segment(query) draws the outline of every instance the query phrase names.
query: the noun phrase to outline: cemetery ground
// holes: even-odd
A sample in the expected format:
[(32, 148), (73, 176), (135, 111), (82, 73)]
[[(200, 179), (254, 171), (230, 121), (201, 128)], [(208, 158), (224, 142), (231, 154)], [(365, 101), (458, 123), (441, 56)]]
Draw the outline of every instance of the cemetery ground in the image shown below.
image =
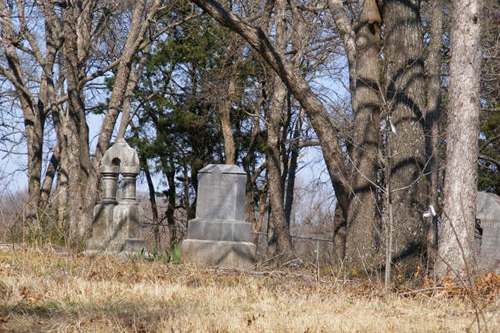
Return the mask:
[(499, 304), (500, 276), (490, 274), (482, 277), (473, 290), (460, 288), (450, 282), (437, 286), (426, 286), (411, 290), (401, 286), (386, 294), (382, 286), (365, 278), (348, 278), (328, 267), (277, 268), (263, 267), (250, 271), (199, 269), (183, 264), (166, 263), (162, 260), (150, 261), (138, 256), (125, 259), (100, 256), (96, 257), (62, 254), (46, 249), (41, 250), (25, 248), (11, 251), (0, 249), (0, 332), (320, 332), (477, 332), (476, 318), (480, 318), (481, 330), (494, 332), (500, 327)]

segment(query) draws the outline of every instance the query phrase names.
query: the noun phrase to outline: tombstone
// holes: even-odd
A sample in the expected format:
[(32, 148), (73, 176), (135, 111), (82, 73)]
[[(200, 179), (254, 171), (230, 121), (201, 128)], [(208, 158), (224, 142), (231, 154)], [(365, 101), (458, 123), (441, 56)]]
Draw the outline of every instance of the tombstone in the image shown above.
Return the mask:
[(253, 265), (255, 261), (256, 246), (252, 243), (252, 227), (250, 223), (245, 222), (245, 204), (246, 174), (241, 168), (235, 165), (219, 165), (211, 164), (200, 170), (198, 176), (198, 192), (196, 210), (196, 218), (189, 221), (186, 239), (182, 243), (181, 249), (183, 261), (205, 266), (249, 267)]
[[(122, 138), (117, 140), (113, 146), (107, 150), (102, 159), (100, 168), (101, 174), (101, 201), (94, 206), (94, 218), (92, 224), (92, 234), (86, 245), (86, 254), (121, 254), (136, 253), (145, 248), (145, 243), (141, 236), (141, 229), (139, 205), (136, 199), (136, 178), (140, 170), (137, 152), (127, 144), (125, 140)], [(121, 173), (122, 179), (119, 198), (117, 198), (118, 186), (118, 178)]]
[(479, 229), (479, 234), (476, 240), (476, 245), (478, 249), (479, 257), (477, 261), (480, 270), (487, 271), (494, 271), (500, 274), (500, 197), (492, 193), (482, 192), (478, 192), (477, 200), (476, 217), (478, 222), (476, 228)]

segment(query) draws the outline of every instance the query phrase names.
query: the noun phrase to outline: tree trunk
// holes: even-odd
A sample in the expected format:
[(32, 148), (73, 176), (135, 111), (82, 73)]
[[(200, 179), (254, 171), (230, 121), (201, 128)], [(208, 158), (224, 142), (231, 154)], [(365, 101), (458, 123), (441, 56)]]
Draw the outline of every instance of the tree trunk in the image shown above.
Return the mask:
[(480, 21), (482, 5), (482, 0), (454, 0), (452, 9), (451, 48), (449, 99), (449, 110), (447, 136), (447, 154), (444, 196), (444, 205), (439, 244), (439, 255), (436, 265), (436, 273), (440, 276), (444, 276), (450, 273), (469, 276), (474, 271), (474, 233), (476, 210), (477, 186), (477, 168), (480, 102), (479, 98), (480, 86)]
[(85, 40), (77, 37), (81, 22), (88, 18), (83, 14), (83, 10), (77, 3), (63, 9), (63, 32), (65, 37), (63, 47), (64, 66), (63, 70), (66, 81), (66, 90), (68, 98), (68, 113), (62, 117), (63, 122), (66, 147), (64, 152), (68, 155), (67, 164), (62, 166), (62, 171), (68, 175), (69, 207), (70, 240), (73, 245), (81, 245), (91, 221), (91, 208), (88, 203), (88, 196), (92, 194), (87, 191), (87, 186), (89, 179), (93, 179), (94, 170), (91, 163), (89, 151), (88, 128), (86, 122), (83, 88), (80, 84), (80, 80), (85, 76), (82, 60), (81, 51), (85, 44)]
[(54, 150), (50, 159), (46, 170), (45, 175), (41, 189), (41, 194), (39, 206), (39, 210), (45, 211), (48, 205), (50, 194), (52, 190), (54, 180), (59, 166), (60, 154), (60, 148), (58, 143), (54, 149)]
[(156, 199), (156, 193), (154, 185), (149, 168), (147, 160), (144, 156), (140, 155), (140, 161), (145, 174), (148, 187), (149, 199), (151, 207), (153, 228), (154, 242), (154, 249), (156, 253), (159, 253), (161, 249), (161, 245), (160, 224), (158, 210)]
[(236, 151), (234, 139), (232, 130), (231, 121), (232, 98), (233, 98), (236, 88), (236, 75), (233, 74), (229, 80), (227, 94), (223, 99), (220, 106), (219, 113), (221, 124), (222, 132), (224, 140), (224, 150), (225, 164), (235, 164), (236, 160)]
[(174, 246), (177, 241), (175, 217), (174, 213), (175, 213), (176, 196), (175, 177), (175, 168), (168, 167), (165, 172), (167, 179), (168, 185), (169, 187), (167, 192), (168, 200), (168, 205), (166, 213), (168, 227), (169, 229), (170, 243), (170, 247)]
[[(277, 238), (277, 252), (280, 254), (290, 255), (292, 250), (292, 245), (288, 227), (286, 222), (283, 201), (283, 188), (281, 168), (280, 137), (280, 131), (282, 123), (284, 107), (286, 100), (286, 88), (279, 77), (275, 74), (274, 85), (274, 91), (271, 100), (271, 104), (266, 114), (267, 126), (267, 136), (266, 159), (268, 174), (268, 184), (271, 210), (273, 219), (272, 220)], [(277, 50), (284, 59), (286, 46), (286, 19), (285, 15), (286, 11), (286, 2), (283, 0), (278, 0), (275, 7), (276, 39)]]
[[(430, 31), (431, 39), (428, 51), (428, 56), (426, 60), (427, 89), (427, 104), (425, 117), (429, 134), (427, 139), (428, 153), (430, 160), (429, 168), (430, 172), (430, 203), (437, 212), (439, 209), (438, 195), (440, 186), (439, 175), (440, 162), (439, 149), (439, 123), (441, 116), (440, 102), (441, 90), (441, 79), (440, 79), (442, 59), (441, 53), (443, 29), (443, 15), (442, 0), (433, 0), (430, 8), (431, 14), (431, 26)], [(427, 237), (427, 247), (428, 268), (432, 267), (435, 261), (437, 254), (437, 243), (438, 237), (437, 222), (435, 222), (433, 217), (428, 226)]]
[(397, 261), (414, 258), (405, 265), (403, 270), (410, 272), (415, 269), (414, 257), (420, 255), (420, 251), (425, 242), (425, 230), (422, 215), (426, 208), (427, 178), (424, 174), (426, 164), (425, 143), (423, 121), (423, 112), (425, 108), (425, 90), (423, 50), (423, 38), (421, 29), (419, 0), (409, 0), (403, 2), (395, 1), (385, 2), (383, 14), (385, 43), (384, 48), (386, 84), (386, 101), (390, 114), (389, 119), (391, 124), (385, 124), (394, 128), (394, 132), (389, 134), (388, 143), (391, 156), (386, 156), (391, 166), (388, 182), (391, 192), (394, 226), (392, 235), (393, 243), (391, 256)]
[(259, 197), (258, 208), (259, 206), (258, 215), (255, 225), (254, 226), (254, 231), (255, 233), (253, 238), (253, 242), (258, 249), (260, 236), (262, 233), (262, 228), (264, 224), (264, 220), (266, 216), (266, 212), (268, 211), (269, 206), (267, 202), (268, 193), (264, 190), (263, 190), (259, 193)]
[(333, 247), (337, 258), (339, 262), (343, 262), (346, 256), (346, 245), (347, 241), (346, 228), (346, 222), (347, 218), (346, 214), (348, 210), (341, 207), (341, 205), (337, 200), (336, 207), (334, 213), (334, 222), (333, 243)]
[(350, 201), (347, 224), (346, 257), (353, 266), (371, 265), (378, 251), (380, 236), (379, 208), (376, 200), (379, 139), (380, 108), (381, 104), (380, 69), (379, 55), (380, 51), (380, 14), (377, 7), (372, 0), (365, 2), (356, 31), (356, 75), (351, 75), (357, 78), (352, 98), (354, 114), (354, 125), (352, 157), (354, 167), (352, 179), (352, 187), (353, 195)]
[(296, 175), (298, 167), (298, 161), (300, 149), (298, 140), (299, 140), (302, 128), (302, 112), (300, 112), (297, 118), (292, 138), (293, 142), (291, 144), (290, 161), (288, 169), (288, 174), (286, 178), (285, 203), (285, 216), (286, 224), (290, 230), (292, 212), (294, 196), (295, 183)]

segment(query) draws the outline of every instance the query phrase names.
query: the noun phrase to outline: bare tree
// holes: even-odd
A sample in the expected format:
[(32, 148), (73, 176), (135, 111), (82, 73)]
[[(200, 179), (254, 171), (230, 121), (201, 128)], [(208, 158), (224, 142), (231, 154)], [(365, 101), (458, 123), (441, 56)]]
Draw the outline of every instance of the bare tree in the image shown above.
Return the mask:
[(436, 265), (436, 271), (438, 275), (443, 276), (451, 272), (459, 274), (470, 274), (474, 268), (474, 233), (477, 191), (477, 170), (480, 100), (480, 66), (481, 62), (480, 47), (480, 21), (482, 6), (482, 0), (470, 0), (462, 1), (454, 0), (452, 11), (451, 48), (448, 125), (447, 134), (447, 153), (443, 217), (438, 250), (439, 256)]
[[(390, 192), (390, 204), (393, 208), (393, 243), (393, 257), (400, 260), (418, 257), (421, 248), (425, 245), (426, 235), (422, 215), (427, 206), (427, 199), (428, 181), (425, 173), (427, 162), (424, 131), (424, 115), (426, 95), (425, 85), (422, 29), (420, 17), (420, 1), (414, 0), (398, 2), (389, 1), (384, 3), (383, 11), (384, 29), (385, 93), (385, 106), (389, 122), (385, 125), (394, 129), (389, 134), (387, 139), (388, 153), (385, 160), (390, 166), (390, 170), (385, 181), (389, 184)], [(412, 264), (408, 268), (412, 271), (416, 266)], [(390, 229), (389, 223), (385, 223), (385, 227)]]
[[(0, 76), (6, 78), (15, 89), (24, 116), (28, 155), (29, 201), (32, 208), (30, 216), (34, 216), (37, 210), (44, 206), (50, 194), (53, 180), (57, 179), (57, 194), (61, 219), (67, 211), (73, 238), (81, 238), (90, 227), (92, 206), (97, 198), (100, 159), (109, 145), (121, 108), (134, 88), (141, 66), (136, 55), (147, 48), (152, 41), (173, 26), (153, 26), (155, 17), (165, 8), (160, 0), (135, 1), (132, 7), (113, 1), (6, 1), (0, 1), (0, 25), (1, 29), (0, 44), (2, 48), (0, 67)], [(93, 94), (98, 81), (111, 74), (114, 78), (108, 106), (99, 135), (96, 153), (91, 155), (87, 114), (91, 106), (89, 95)], [(49, 117), (53, 122), (57, 141), (43, 182), (41, 171), (44, 128)], [(129, 118), (124, 114), (118, 135), (123, 136)]]
[(292, 64), (282, 57), (270, 41), (267, 35), (263, 30), (252, 25), (233, 13), (228, 11), (215, 0), (192, 0), (220, 23), (241, 35), (263, 58), (278, 75), (286, 86), (308, 115), (311, 124), (318, 136), (329, 173), (339, 201), (348, 203), (349, 184), (342, 154), (342, 148), (337, 138), (338, 131), (332, 123), (328, 113), (317, 96), (313, 92), (310, 86), (297, 69), (293, 68)]

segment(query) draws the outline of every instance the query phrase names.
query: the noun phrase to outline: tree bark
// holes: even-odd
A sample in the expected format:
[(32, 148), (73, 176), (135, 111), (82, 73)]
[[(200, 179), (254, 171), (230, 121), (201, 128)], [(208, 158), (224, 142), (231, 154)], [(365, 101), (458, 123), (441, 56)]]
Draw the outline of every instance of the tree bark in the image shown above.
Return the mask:
[(423, 114), (425, 107), (425, 90), (423, 48), (423, 38), (421, 29), (419, 0), (415, 0), (402, 1), (385, 1), (383, 13), (385, 43), (384, 44), (386, 94), (385, 98), (386, 106), (389, 110), (389, 119), (391, 124), (385, 124), (394, 128), (393, 132), (389, 134), (388, 143), (390, 155), (386, 157), (391, 166), (388, 182), (391, 190), (391, 197), (393, 209), (394, 231), (392, 235), (393, 243), (391, 256), (397, 261), (408, 260), (403, 269), (409, 272), (416, 268), (414, 258), (420, 254), (421, 247), (425, 244), (425, 230), (422, 215), (427, 205), (427, 179), (424, 175), (426, 163), (426, 157), (423, 119)]
[(51, 191), (52, 191), (53, 183), (56, 176), (57, 171), (59, 167), (60, 153), (60, 149), (58, 144), (57, 144), (52, 154), (47, 167), (43, 181), (41, 189), (41, 194), (39, 206), (39, 209), (43, 211), (47, 208)]
[[(267, 129), (267, 136), (266, 159), (268, 174), (268, 183), (269, 195), (274, 227), (277, 239), (277, 253), (288, 255), (292, 253), (292, 244), (288, 226), (286, 222), (283, 201), (283, 188), (281, 166), (280, 136), (283, 118), (284, 107), (286, 100), (286, 87), (278, 76), (275, 74), (274, 83), (274, 90), (271, 99), (270, 108), (266, 111)], [(276, 48), (281, 58), (285, 60), (286, 40), (286, 2), (283, 0), (277, 0), (275, 6)]]
[(63, 121), (65, 141), (65, 152), (67, 156), (67, 164), (61, 165), (61, 169), (67, 174), (69, 197), (69, 208), (70, 242), (74, 245), (80, 247), (91, 220), (90, 216), (91, 212), (88, 202), (89, 193), (86, 188), (95, 171), (92, 167), (90, 157), (88, 131), (86, 120), (83, 87), (79, 84), (85, 75), (84, 68), (85, 54), (88, 50), (84, 49), (87, 44), (88, 35), (85, 30), (88, 26), (88, 21), (91, 20), (87, 5), (75, 3), (63, 8), (63, 26), (64, 40), (62, 54), (64, 61), (63, 71), (66, 82), (66, 91), (68, 98), (68, 112), (61, 117)]
[(444, 195), (444, 205), (439, 244), (439, 255), (436, 265), (436, 272), (440, 277), (452, 273), (470, 277), (474, 269), (474, 231), (476, 211), (477, 185), (477, 168), (480, 102), (479, 98), (480, 88), (480, 21), (482, 6), (482, 0), (454, 0), (452, 12), (450, 77), (449, 96), (449, 110), (447, 136), (447, 150), (446, 171)]
[(288, 168), (288, 173), (286, 178), (285, 203), (284, 209), (285, 211), (285, 219), (288, 227), (290, 230), (292, 212), (293, 206), (294, 194), (296, 175), (298, 167), (298, 163), (299, 153), (300, 150), (298, 141), (300, 138), (302, 127), (302, 112), (299, 112), (296, 122), (292, 138), (293, 142), (291, 143), (290, 152), (290, 164)]
[[(430, 174), (430, 203), (436, 211), (439, 211), (439, 205), (438, 196), (440, 185), (440, 181), (439, 172), (440, 164), (439, 141), (440, 137), (439, 128), (439, 122), (441, 118), (441, 108), (440, 104), (441, 96), (441, 70), (442, 58), (441, 53), (443, 29), (443, 8), (442, 0), (433, 0), (431, 4), (431, 24), (430, 31), (431, 39), (428, 50), (428, 56), (426, 60), (427, 90), (427, 103), (425, 116), (430, 139), (427, 139), (428, 153), (430, 160), (429, 166)], [(427, 233), (427, 248), (428, 268), (432, 267), (437, 255), (437, 247), (438, 233), (437, 222), (431, 220)]]
[(219, 109), (219, 113), (221, 124), (222, 132), (224, 140), (224, 152), (225, 164), (235, 164), (236, 160), (236, 149), (232, 129), (231, 122), (231, 118), (232, 100), (234, 96), (236, 89), (236, 75), (233, 74), (229, 80), (228, 84), (227, 95), (225, 95)]
[(175, 214), (176, 197), (175, 174), (175, 168), (169, 166), (166, 170), (164, 166), (164, 168), (167, 179), (168, 185), (169, 187), (167, 191), (168, 203), (167, 211), (166, 212), (167, 222), (169, 230), (170, 242), (170, 247), (174, 246), (177, 241), (176, 225), (175, 220)]
[(378, 252), (380, 236), (379, 208), (376, 200), (379, 141), (379, 131), (381, 99), (380, 75), (381, 71), (379, 58), (380, 48), (380, 28), (381, 20), (378, 8), (373, 0), (366, 0), (356, 27), (356, 55), (355, 70), (356, 84), (352, 99), (354, 114), (353, 145), (351, 155), (354, 167), (352, 179), (352, 196), (349, 206), (346, 235), (346, 258), (352, 265), (361, 267), (363, 265), (371, 266)]

